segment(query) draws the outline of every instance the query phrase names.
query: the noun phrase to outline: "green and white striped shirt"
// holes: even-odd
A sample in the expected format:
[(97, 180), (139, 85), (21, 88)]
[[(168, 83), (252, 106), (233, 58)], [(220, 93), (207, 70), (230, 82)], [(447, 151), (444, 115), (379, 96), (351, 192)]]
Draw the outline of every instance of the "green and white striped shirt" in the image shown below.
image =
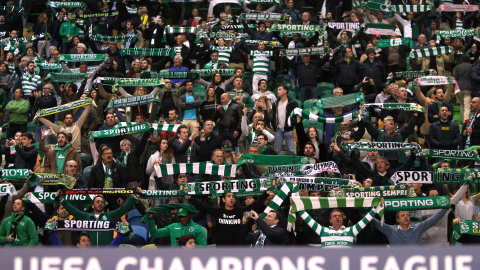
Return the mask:
[(233, 46), (229, 47), (223, 46), (225, 47), (222, 47), (210, 45), (210, 49), (212, 50), (216, 50), (219, 52), (219, 56), (218, 61), (222, 63), (226, 63), (228, 65), (230, 60), (230, 56), (234, 48)]
[(252, 51), (251, 54), (253, 58), (253, 73), (262, 74), (268, 74), (270, 58), (274, 55), (272, 51), (263, 51), (263, 52), (256, 50), (257, 51)]
[(30, 96), (32, 91), (36, 90), (38, 85), (42, 84), (41, 83), (41, 78), (39, 75), (33, 74), (33, 75), (28, 72), (24, 72), (22, 78), (22, 86), (24, 93), (25, 96)]
[(370, 222), (374, 217), (377, 211), (381, 211), (380, 215), (383, 215), (383, 205), (381, 208), (379, 205), (378, 209), (372, 208), (366, 216), (355, 225), (347, 228), (348, 227), (343, 226), (337, 231), (332, 228), (334, 227), (324, 227), (317, 223), (307, 212), (303, 211), (301, 216), (308, 225), (320, 236), (321, 240), (322, 247), (352, 247), (354, 240), (355, 236), (359, 234), (361, 230), (365, 228)]

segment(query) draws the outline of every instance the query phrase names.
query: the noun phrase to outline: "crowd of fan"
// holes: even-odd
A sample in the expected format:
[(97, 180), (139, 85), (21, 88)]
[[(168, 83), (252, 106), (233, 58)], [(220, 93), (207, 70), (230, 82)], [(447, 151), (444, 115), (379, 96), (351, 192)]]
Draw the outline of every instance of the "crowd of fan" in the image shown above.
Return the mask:
[[(409, 45), (392, 46), (379, 51), (374, 49), (379, 40), (400, 37), (411, 38), (415, 49), (439, 46), (435, 41), (439, 30), (477, 29), (478, 12), (448, 12), (398, 13), (352, 8), (352, 1), (307, 1), (284, 0), (280, 5), (217, 4), (213, 14), (205, 14), (206, 2), (182, 3), (159, 1), (86, 2), (86, 8), (69, 9), (58, 8), (42, 11), (33, 28), (34, 35), (47, 34), (45, 38), (25, 43), (19, 39), (31, 10), (9, 11), (0, 15), (0, 28), (5, 33), (0, 56), (0, 94), (3, 123), (8, 126), (2, 151), (5, 169), (28, 169), (34, 172), (66, 174), (76, 179), (75, 188), (129, 188), (178, 190), (181, 183), (196, 181), (218, 181), (230, 178), (217, 176), (182, 174), (157, 177), (154, 166), (158, 164), (204, 162), (219, 164), (236, 164), (242, 153), (270, 155), (295, 155), (308, 157), (313, 163), (335, 161), (344, 177), (357, 180), (359, 186), (384, 186), (396, 170), (433, 170), (431, 164), (439, 161), (416, 157), (414, 153), (406, 157), (393, 151), (348, 154), (345, 145), (359, 141), (409, 142), (419, 144), (425, 149), (462, 149), (480, 144), (480, 68), (478, 42), (472, 37), (442, 38), (439, 44), (451, 47), (452, 53), (421, 58), (409, 59)], [(376, 219), (359, 233), (341, 226), (366, 221), (357, 209), (308, 211), (322, 227), (320, 235), (299, 219), (294, 235), (284, 230), (288, 199), (278, 211), (272, 211), (263, 219), (258, 217), (275, 195), (269, 191), (258, 197), (237, 198), (231, 193), (213, 199), (196, 196), (184, 200), (172, 199), (146, 200), (136, 196), (97, 196), (92, 205), (72, 205), (57, 195), (58, 205), (27, 203), (21, 200), (28, 191), (57, 191), (58, 187), (31, 187), (27, 181), (15, 195), (3, 196), (0, 202), (1, 215), (0, 242), (6, 246), (62, 245), (101, 246), (124, 244), (143, 245), (149, 244), (178, 246), (237, 245), (296, 245), (319, 244), (340, 230), (345, 238), (354, 235), (356, 244), (399, 244), (448, 245), (453, 220), (480, 220), (474, 206), (480, 195), (470, 195), (467, 184), (459, 188), (414, 184), (416, 196), (439, 196), (457, 192), (452, 201), (458, 202), (454, 211), (432, 210), (401, 212), (385, 222), (399, 226), (380, 225)], [(426, 108), (426, 113), (383, 110), (373, 110), (367, 119), (307, 126), (298, 115), (288, 122), (294, 108), (309, 109), (312, 100), (345, 95), (362, 91), (366, 103), (417, 103)], [(71, 219), (125, 221), (135, 212), (142, 215), (151, 207), (169, 203), (191, 203), (199, 212), (184, 206), (162, 214), (151, 214), (148, 223), (149, 238), (118, 233), (114, 241), (112, 231), (77, 233), (66, 231), (36, 233), (38, 229), (55, 220)], [(241, 14), (255, 12), (289, 14), (290, 20), (282, 23), (324, 25), (330, 22), (386, 23), (396, 25), (395, 35), (387, 36), (367, 35), (363, 28), (351, 30), (331, 29), (305, 37), (298, 33), (284, 37), (269, 28), (278, 21), (250, 21), (257, 26), (250, 29), (246, 21), (238, 20)], [(153, 87), (117, 87), (116, 91), (101, 78), (139, 78), (144, 73), (164, 71), (187, 72), (193, 69), (216, 69), (235, 68), (235, 74), (230, 77), (216, 74), (210, 78), (184, 79), (164, 78), (164, 85)], [(120, 122), (183, 124), (175, 132), (155, 131), (96, 140), (96, 149), (91, 149), (88, 139), (91, 131), (112, 129)], [(406, 90), (413, 80), (387, 80), (388, 74), (408, 70), (416, 71), (433, 69), (441, 76), (453, 76), (462, 90), (454, 95), (452, 85), (416, 86), (413, 95)], [(90, 73), (83, 82), (61, 84), (44, 79), (52, 70), (40, 68), (39, 63), (61, 64), (64, 72)], [(245, 39), (203, 38), (195, 42), (197, 34), (210, 32), (222, 25), (243, 25), (244, 29), (227, 30), (231, 33), (244, 32), (259, 43), (246, 43)], [(89, 96), (92, 105), (40, 118), (33, 134), (30, 123), (38, 111), (75, 101)], [(158, 93), (160, 103), (104, 110), (114, 98), (144, 95)], [(122, 48), (174, 48), (176, 56), (140, 56), (119, 54)], [(286, 57), (280, 54), (280, 48), (329, 47), (330, 54)], [(59, 62), (61, 54), (89, 54), (108, 54), (108, 60), (97, 62)], [(242, 165), (235, 179), (260, 178), (266, 166)], [(88, 38), (94, 35), (109, 36), (137, 36), (136, 42), (96, 42)], [(332, 117), (341, 116), (359, 108), (359, 104), (326, 109), (323, 115)], [(195, 33), (170, 34), (167, 27), (195, 27)], [(80, 14), (118, 11), (118, 16), (82, 18)], [(459, 163), (440, 161), (438, 167), (476, 166), (475, 162)], [(304, 196), (327, 196), (324, 192), (300, 192)], [(419, 5), (419, 0), (411, 0), (408, 4)], [(453, 1), (459, 4), (475, 4), (465, 1)], [(391, 4), (405, 4), (402, 0)], [(324, 90), (325, 85), (336, 85)]]

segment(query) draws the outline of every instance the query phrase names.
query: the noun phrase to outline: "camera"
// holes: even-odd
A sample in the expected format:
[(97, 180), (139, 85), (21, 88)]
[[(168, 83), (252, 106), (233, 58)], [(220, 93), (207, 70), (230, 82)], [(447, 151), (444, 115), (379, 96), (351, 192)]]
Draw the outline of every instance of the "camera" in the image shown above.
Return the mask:
[(252, 213), (250, 212), (246, 212), (245, 216), (248, 218), (252, 218)]

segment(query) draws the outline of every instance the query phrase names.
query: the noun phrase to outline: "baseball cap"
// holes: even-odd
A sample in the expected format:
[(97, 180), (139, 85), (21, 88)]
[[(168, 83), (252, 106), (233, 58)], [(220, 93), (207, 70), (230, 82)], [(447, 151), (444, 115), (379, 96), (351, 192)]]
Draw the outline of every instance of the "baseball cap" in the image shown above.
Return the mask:
[(233, 151), (232, 144), (229, 140), (224, 140), (222, 144), (223, 150), (226, 151)]
[(189, 211), (183, 208), (179, 208), (177, 211), (177, 217), (183, 217), (188, 215)]

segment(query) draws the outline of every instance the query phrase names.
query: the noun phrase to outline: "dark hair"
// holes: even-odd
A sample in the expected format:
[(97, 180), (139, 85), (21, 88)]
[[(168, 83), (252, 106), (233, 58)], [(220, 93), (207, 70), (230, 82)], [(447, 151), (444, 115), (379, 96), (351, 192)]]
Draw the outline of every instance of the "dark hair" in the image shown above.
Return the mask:
[(315, 148), (314, 144), (310, 141), (308, 141), (306, 142), (304, 147), (308, 145), (311, 145), (313, 148), (315, 152)]
[(189, 81), (188, 79), (185, 83), (185, 87), (188, 83), (192, 83), (193, 86), (194, 84), (194, 82), (193, 81), (189, 79)]
[(465, 54), (462, 55), (462, 62), (470, 62), (470, 55), (465, 53)]
[(437, 163), (437, 168), (441, 168), (442, 165), (446, 163), (449, 164), (449, 162), (445, 159), (441, 160)]
[(220, 52), (217, 50), (211, 50), (211, 53), (209, 54), (218, 53)]
[(261, 82), (264, 81), (267, 83), (267, 80), (266, 79), (262, 79), (258, 81), (258, 86), (260, 86)]
[(84, 236), (88, 238), (90, 240), (92, 239), (90, 237), (87, 233), (83, 232), (78, 236), (78, 243), (80, 243), (80, 240), (82, 236)]
[[(259, 119), (258, 118), (257, 123), (261, 121), (262, 122), (263, 122), (266, 127), (266, 123), (264, 119)], [(265, 135), (263, 134), (258, 134), (261, 135)]]
[(75, 93), (76, 93), (78, 89), (76, 84), (74, 83), (71, 83), (67, 84), (67, 87), (72, 87), (72, 92)]
[[(258, 134), (257, 136), (257, 140), (258, 142), (258, 137), (261, 136), (265, 139), (266, 139), (266, 136), (263, 134)], [(258, 124), (258, 121), (257, 122)]]
[(284, 84), (281, 84), (277, 87), (281, 87), (288, 92), (287, 93), (288, 95), (289, 90), (288, 86)]
[(136, 26), (135, 22), (131, 20), (127, 20), (126, 23), (129, 23), (129, 21), (135, 30)]
[(337, 212), (341, 213), (343, 219), (345, 219), (346, 216), (344, 212), (341, 210), (337, 208), (338, 209), (334, 209), (330, 212), (329, 217), (330, 220), (332, 218), (332, 214), (333, 212)]
[(97, 164), (101, 164), (102, 160), (102, 156), (105, 151), (110, 150), (113, 152), (113, 151), (110, 147), (106, 146), (102, 148), (100, 148), (100, 149), (97, 161)]
[(187, 129), (188, 132), (188, 127), (184, 125), (182, 125), (178, 127), (176, 133), (179, 134), (182, 128), (183, 129)]
[(34, 139), (34, 137), (32, 133), (28, 132), (24, 132), (23, 134), (22, 132), (22, 137), (27, 137), (28, 139), (33, 141)]
[(177, 108), (176, 107), (174, 108), (169, 110), (169, 111), (174, 110), (177, 115), (179, 115), (180, 114)]
[(195, 241), (195, 239), (194, 235), (190, 234), (187, 234), (182, 236), (177, 240), (177, 244), (180, 246), (186, 246), (186, 244), (189, 240), (194, 239)]

